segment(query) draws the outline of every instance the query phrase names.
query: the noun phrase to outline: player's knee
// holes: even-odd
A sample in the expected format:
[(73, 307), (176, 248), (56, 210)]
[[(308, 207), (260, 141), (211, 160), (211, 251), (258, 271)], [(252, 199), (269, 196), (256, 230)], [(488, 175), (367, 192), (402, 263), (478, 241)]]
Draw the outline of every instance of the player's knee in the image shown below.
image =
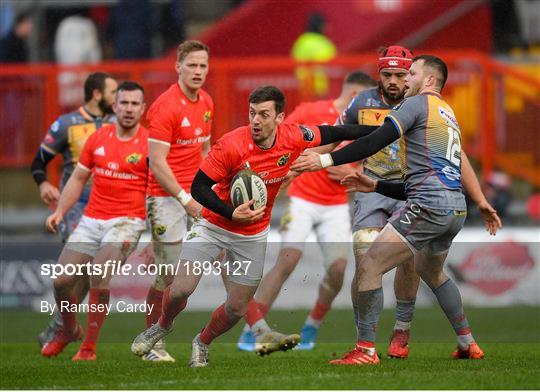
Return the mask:
[(67, 290), (75, 283), (75, 281), (74, 277), (66, 274), (65, 274), (58, 276), (54, 281), (53, 286), (55, 291), (60, 292)]
[(165, 275), (166, 276), (157, 275), (152, 286), (156, 289), (160, 291), (164, 291), (167, 287), (169, 287), (174, 279), (174, 277), (173, 276)]
[(379, 229), (366, 228), (368, 229), (361, 229), (353, 233), (353, 244), (355, 257), (359, 258), (360, 257), (366, 254), (371, 245), (375, 241), (380, 231)]

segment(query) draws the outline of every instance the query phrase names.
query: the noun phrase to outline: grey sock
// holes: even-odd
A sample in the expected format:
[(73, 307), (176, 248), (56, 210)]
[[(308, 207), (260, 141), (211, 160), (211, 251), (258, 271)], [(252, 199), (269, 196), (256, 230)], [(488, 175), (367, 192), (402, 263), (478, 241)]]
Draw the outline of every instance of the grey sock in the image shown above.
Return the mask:
[(395, 312), (396, 320), (403, 322), (411, 322), (413, 318), (413, 314), (415, 305), (415, 299), (411, 301), (401, 300), (397, 300)]
[(357, 296), (358, 316), (357, 324), (358, 336), (358, 341), (364, 341), (375, 342), (377, 325), (378, 323), (380, 314), (383, 308), (383, 302), (384, 300), (382, 287), (374, 290), (364, 291), (358, 292)]
[(459, 290), (455, 284), (451, 279), (449, 279), (433, 291), (441, 307), (442, 308), (455, 331), (457, 335), (464, 335), (470, 333), (469, 323), (464, 313), (461, 297)]

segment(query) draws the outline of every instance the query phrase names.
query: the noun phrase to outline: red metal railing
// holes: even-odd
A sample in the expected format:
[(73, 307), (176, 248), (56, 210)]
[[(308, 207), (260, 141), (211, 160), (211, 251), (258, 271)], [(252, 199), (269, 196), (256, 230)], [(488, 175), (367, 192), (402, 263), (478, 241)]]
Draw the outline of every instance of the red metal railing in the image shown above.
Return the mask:
[[(461, 126), (465, 147), (469, 154), (481, 161), (483, 174), (487, 175), (496, 166), (515, 176), (523, 178), (540, 188), (540, 80), (500, 63), (480, 53), (459, 51), (438, 53), (448, 64), (451, 75), (442, 94), (454, 109)], [(48, 64), (20, 66), (1, 66), (0, 71), (0, 132), (3, 142), (0, 147), (0, 168), (4, 169), (28, 166), (50, 124), (61, 114), (79, 106), (82, 101), (82, 85), (87, 74), (96, 70), (108, 71), (120, 80), (131, 79), (140, 82), (146, 90), (146, 99), (149, 104), (177, 78), (170, 60), (132, 62), (106, 62), (96, 65), (64, 67)], [(342, 57), (324, 66), (329, 88), (322, 98), (296, 79), (295, 70), (299, 65), (286, 58), (266, 58), (212, 59), (206, 88), (215, 101), (214, 140), (226, 132), (247, 122), (247, 97), (252, 89), (263, 84), (273, 84), (281, 88), (287, 96), (287, 114), (302, 100), (311, 100), (338, 96), (343, 78), (350, 70), (361, 69), (375, 76), (375, 57), (371, 54)]]

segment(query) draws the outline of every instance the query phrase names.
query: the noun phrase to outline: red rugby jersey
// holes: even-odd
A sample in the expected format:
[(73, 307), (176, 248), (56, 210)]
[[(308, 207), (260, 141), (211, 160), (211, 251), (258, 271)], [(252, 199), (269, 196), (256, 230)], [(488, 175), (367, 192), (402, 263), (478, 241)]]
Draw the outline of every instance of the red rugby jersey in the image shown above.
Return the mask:
[[(178, 182), (189, 193), (192, 181), (202, 161), (202, 151), (203, 143), (209, 140), (214, 110), (213, 100), (204, 90), (200, 90), (196, 102), (190, 101), (184, 94), (176, 82), (169, 89), (159, 96), (148, 111), (147, 118), (149, 126), (149, 141), (170, 145), (167, 161)], [(148, 183), (148, 194), (152, 196), (170, 196), (159, 184), (151, 172)]]
[(268, 200), (264, 217), (260, 220), (252, 224), (242, 224), (231, 221), (205, 208), (203, 209), (202, 216), (210, 222), (222, 228), (235, 233), (246, 235), (253, 235), (263, 231), (269, 226), (272, 208), (280, 187), (289, 170), (290, 165), (295, 161), (304, 149), (320, 145), (321, 137), (319, 128), (293, 124), (280, 124), (277, 130), (276, 140), (273, 146), (267, 150), (262, 149), (255, 144), (251, 135), (250, 126), (241, 127), (224, 135), (212, 148), (208, 156), (201, 165), (201, 170), (217, 183), (214, 190), (222, 201), (230, 205), (230, 184), (232, 179), (237, 172), (245, 168), (246, 164), (262, 178), (267, 188), (268, 194)]
[(111, 124), (100, 129), (91, 135), (86, 142), (80, 156), (78, 166), (93, 173), (93, 180), (89, 201), (84, 213), (86, 216), (97, 219), (110, 219), (120, 217), (136, 217), (144, 219), (146, 215), (145, 201), (148, 172), (147, 158), (148, 154), (148, 130), (141, 125), (135, 136), (128, 140), (120, 140), (116, 135), (116, 124)]
[[(345, 187), (338, 182), (330, 179), (326, 170), (318, 170), (320, 171), (303, 173), (292, 182), (288, 190), (287, 195), (297, 197), (315, 203), (325, 205), (334, 205), (348, 203), (348, 198)], [(284, 120), (288, 123), (306, 124), (333, 125), (336, 121), (339, 115), (333, 103), (332, 99), (299, 104), (291, 114)]]

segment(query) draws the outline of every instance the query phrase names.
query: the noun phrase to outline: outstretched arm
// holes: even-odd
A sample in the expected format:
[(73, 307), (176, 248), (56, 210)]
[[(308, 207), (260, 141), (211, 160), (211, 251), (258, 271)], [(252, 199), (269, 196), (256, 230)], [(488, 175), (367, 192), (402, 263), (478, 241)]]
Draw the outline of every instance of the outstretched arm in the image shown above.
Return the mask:
[[(387, 120), (379, 127), (355, 126), (349, 125), (346, 131), (339, 130), (343, 127), (328, 127), (335, 128), (334, 133), (338, 135), (332, 137), (340, 137), (346, 134), (355, 132), (352, 128), (359, 127), (356, 131), (358, 134), (361, 130), (368, 135), (361, 137), (343, 148), (328, 154), (320, 155), (311, 151), (302, 153), (295, 163), (291, 166), (291, 170), (300, 172), (309, 171), (314, 171), (331, 166), (336, 166), (364, 159), (374, 154), (400, 137), (400, 132), (391, 120)], [(322, 137), (321, 145), (327, 139)], [(348, 139), (342, 137), (341, 140), (352, 140)], [(321, 128), (321, 137), (324, 131)]]

